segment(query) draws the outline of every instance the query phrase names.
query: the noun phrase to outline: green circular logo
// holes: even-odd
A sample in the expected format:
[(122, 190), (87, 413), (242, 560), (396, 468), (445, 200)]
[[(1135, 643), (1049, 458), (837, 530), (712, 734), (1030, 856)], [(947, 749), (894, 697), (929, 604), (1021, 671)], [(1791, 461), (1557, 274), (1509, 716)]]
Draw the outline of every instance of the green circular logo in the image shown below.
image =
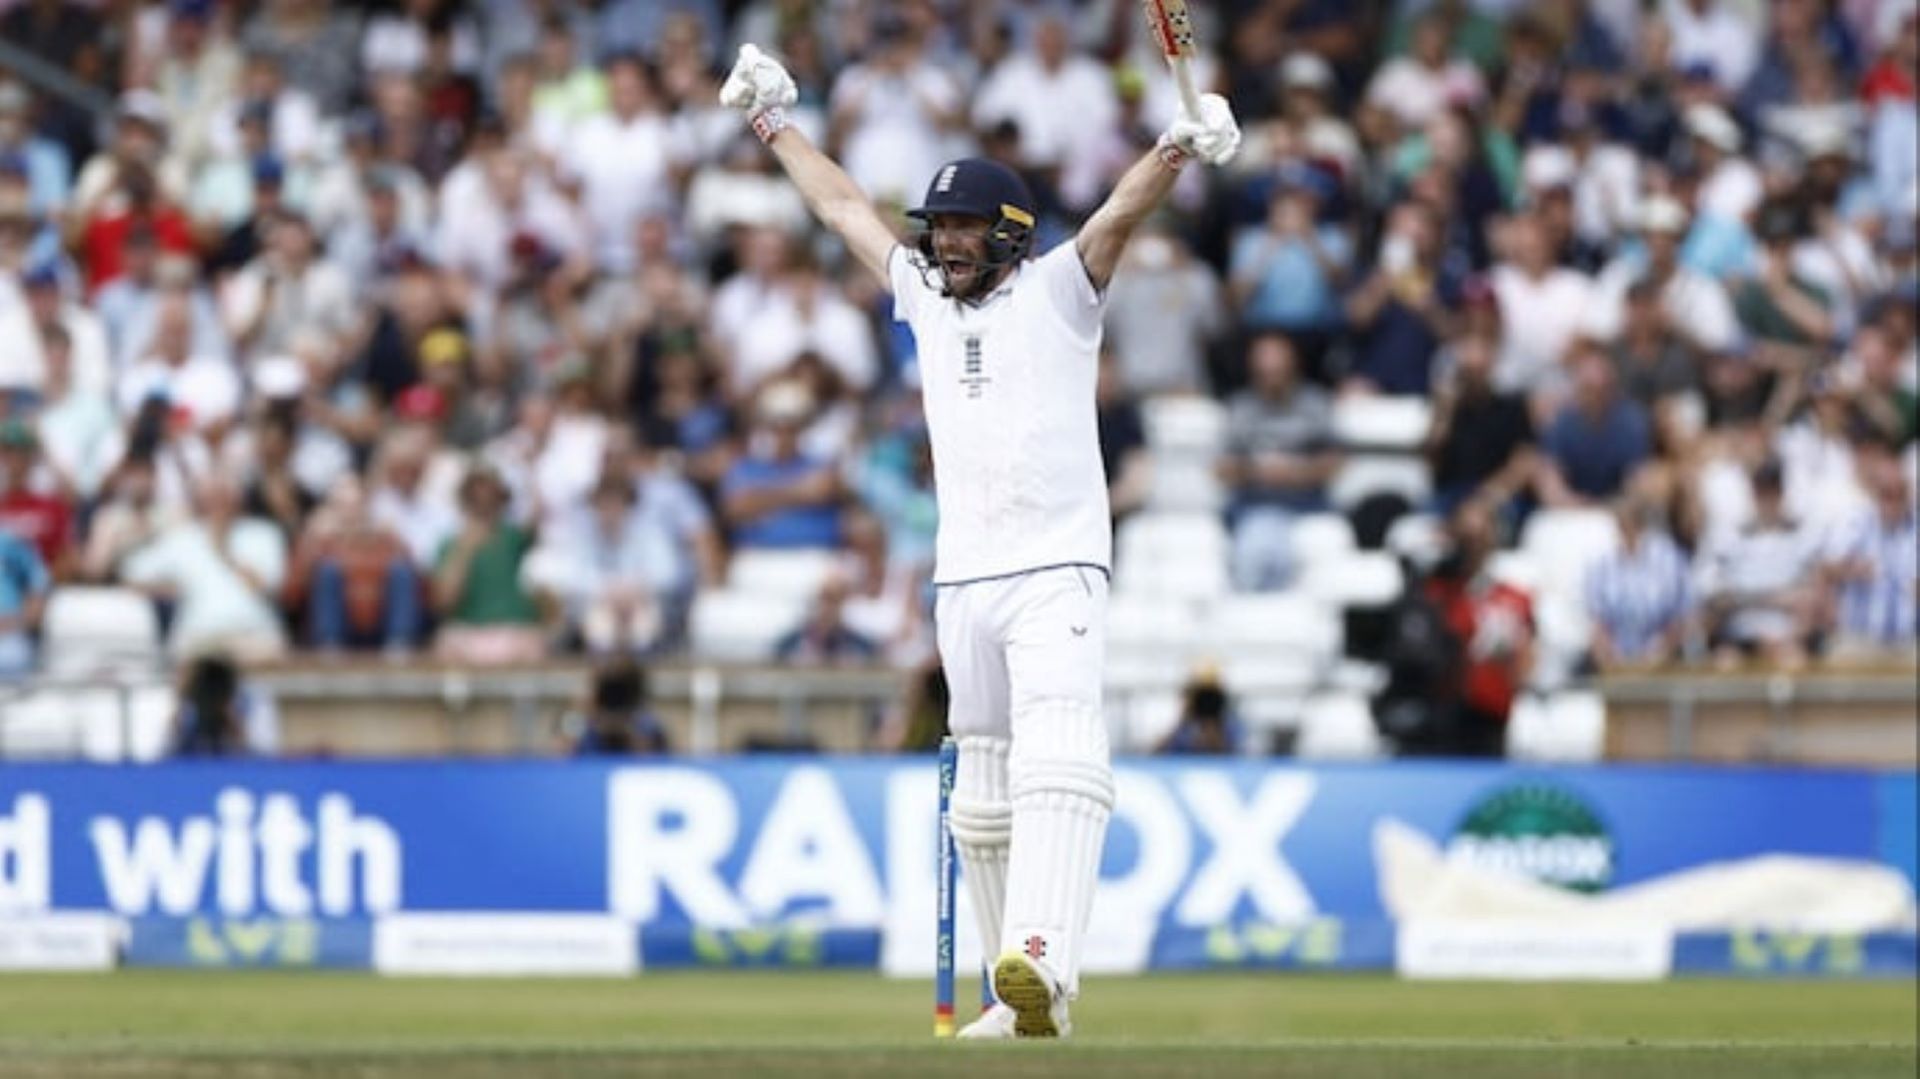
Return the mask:
[(1599, 815), (1580, 797), (1562, 788), (1544, 784), (1520, 784), (1499, 789), (1475, 804), (1457, 827), (1448, 845), (1448, 856), (1479, 867), (1525, 876), (1541, 882), (1581, 892), (1599, 892), (1611, 883), (1615, 862), (1614, 843)]

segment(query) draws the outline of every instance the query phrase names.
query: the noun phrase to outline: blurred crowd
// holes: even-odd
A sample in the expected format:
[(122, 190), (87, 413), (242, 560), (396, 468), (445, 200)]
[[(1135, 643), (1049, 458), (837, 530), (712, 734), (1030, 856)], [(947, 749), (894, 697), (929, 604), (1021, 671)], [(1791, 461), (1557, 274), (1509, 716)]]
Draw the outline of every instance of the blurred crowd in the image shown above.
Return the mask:
[[(31, 670), (35, 621), (51, 586), (118, 583), (154, 594), (181, 655), (217, 647), (246, 661), (304, 650), (374, 649), (491, 664), (572, 652), (657, 655), (685, 647), (689, 608), (745, 550), (830, 549), (840, 554), (812, 615), (779, 644), (792, 662), (925, 661), (934, 510), (913, 343), (882, 292), (810, 218), (766, 151), (715, 96), (738, 43), (777, 53), (800, 86), (796, 121), (887, 208), (913, 205), (941, 161), (976, 152), (1014, 164), (1039, 197), (1041, 249), (1067, 237), (1172, 117), (1176, 97), (1133, 0), (604, 0), (406, 0), (361, 6), (310, 0), (14, 0), (0, 19), (0, 569), (0, 668)], [(1434, 505), (1463, 547), (1500, 547), (1540, 508), (1612, 508), (1624, 543), (1589, 582), (1601, 665), (1712, 653), (1794, 664), (1836, 649), (1911, 649), (1915, 633), (1916, 16), (1913, 0), (1194, 0), (1202, 81), (1228, 94), (1248, 137), (1226, 170), (1188, 169), (1163, 212), (1138, 233), (1113, 284), (1099, 411), (1117, 516), (1147, 502), (1144, 403), (1172, 394), (1225, 402), (1232, 581), (1243, 591), (1288, 587), (1288, 522), (1321, 507), (1342, 460), (1329, 417), (1347, 396), (1430, 396)]]

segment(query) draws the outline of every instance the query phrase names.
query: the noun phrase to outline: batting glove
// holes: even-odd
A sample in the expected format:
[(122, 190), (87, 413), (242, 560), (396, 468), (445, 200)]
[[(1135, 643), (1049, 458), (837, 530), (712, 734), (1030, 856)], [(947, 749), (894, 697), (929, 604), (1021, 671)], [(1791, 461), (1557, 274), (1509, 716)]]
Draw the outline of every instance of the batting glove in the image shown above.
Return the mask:
[(1224, 164), (1234, 156), (1241, 142), (1241, 133), (1227, 101), (1218, 94), (1207, 93), (1200, 97), (1200, 116), (1196, 119), (1181, 115), (1169, 126), (1161, 141), (1163, 146), (1170, 146), (1181, 154), (1199, 159), (1207, 164), (1217, 166)]
[(740, 47), (736, 63), (720, 91), (719, 98), (722, 105), (743, 110), (751, 115), (768, 108), (792, 105), (797, 99), (797, 88), (791, 76), (778, 61), (751, 44), (745, 44)]

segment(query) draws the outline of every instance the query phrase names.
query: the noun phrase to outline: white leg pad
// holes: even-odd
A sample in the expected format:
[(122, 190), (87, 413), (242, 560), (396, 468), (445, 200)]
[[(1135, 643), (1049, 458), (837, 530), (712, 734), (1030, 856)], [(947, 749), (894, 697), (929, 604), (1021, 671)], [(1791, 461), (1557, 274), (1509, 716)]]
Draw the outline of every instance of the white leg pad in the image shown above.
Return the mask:
[(1010, 745), (1008, 739), (984, 736), (964, 736), (958, 739), (959, 755), (955, 785), (949, 808), (949, 824), (964, 871), (964, 879), (973, 905), (984, 951), (989, 961), (995, 957), (1000, 938), (1005, 905), (1013, 813), (1009, 792), (1008, 764)]
[(1008, 870), (1008, 897), (1002, 950), (1022, 952), (1044, 965), (1069, 999), (1077, 995), (1080, 947), (1088, 923), (1107, 826), (1115, 800), (1105, 721), (1097, 709), (1072, 701), (1048, 701), (1014, 715), (1010, 773), (1013, 810), (1013, 841)]

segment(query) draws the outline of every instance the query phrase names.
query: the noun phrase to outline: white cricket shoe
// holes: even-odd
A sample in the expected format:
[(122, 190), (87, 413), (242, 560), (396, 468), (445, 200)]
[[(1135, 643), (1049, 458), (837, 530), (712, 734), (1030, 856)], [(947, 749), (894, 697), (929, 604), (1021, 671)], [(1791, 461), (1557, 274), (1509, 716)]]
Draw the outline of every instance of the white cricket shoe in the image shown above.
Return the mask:
[(995, 1002), (977, 1019), (960, 1029), (956, 1036), (961, 1039), (1012, 1039), (1016, 1037), (1015, 1029), (1016, 1013), (1006, 1004)]
[(1021, 1038), (1068, 1037), (1071, 1031), (1066, 995), (1056, 981), (1041, 964), (1019, 952), (1007, 952), (996, 961), (993, 971), (993, 987), (996, 998), (1014, 1013), (1013, 1024), (1015, 1036)]

